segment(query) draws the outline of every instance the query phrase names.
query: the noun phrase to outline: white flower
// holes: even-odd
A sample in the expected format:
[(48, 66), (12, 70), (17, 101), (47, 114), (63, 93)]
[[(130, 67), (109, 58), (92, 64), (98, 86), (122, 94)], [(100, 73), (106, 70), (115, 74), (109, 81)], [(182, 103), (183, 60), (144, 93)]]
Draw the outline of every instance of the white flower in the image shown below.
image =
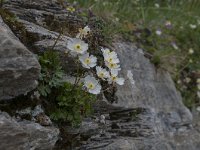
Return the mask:
[(107, 56), (110, 52), (111, 53), (110, 49), (107, 48), (103, 49), (105, 48), (101, 48), (101, 50), (103, 54), (104, 58), (106, 54)]
[(199, 91), (200, 89), (200, 84), (197, 84), (197, 87)]
[(193, 63), (193, 60), (191, 59), (189, 59), (189, 63)]
[(104, 61), (108, 62), (109, 63), (114, 63), (112, 64), (116, 63), (115, 64), (120, 62), (117, 56), (117, 53), (115, 52), (111, 52), (107, 54), (106, 52), (104, 55)]
[(135, 83), (134, 78), (133, 80), (133, 75), (131, 71), (132, 70), (128, 70), (127, 72), (127, 76), (130, 81), (130, 83), (134, 85)]
[(89, 53), (85, 53), (87, 54), (84, 54), (80, 56), (79, 55), (79, 59), (81, 62), (83, 67), (88, 68), (88, 69), (96, 66), (97, 58), (95, 56), (91, 55), (89, 57)]
[(155, 3), (155, 7), (158, 8), (161, 6), (157, 3)]
[(191, 29), (196, 29), (197, 26), (193, 24), (191, 24), (189, 25)]
[(200, 78), (198, 78), (197, 81), (198, 84), (200, 84)]
[(181, 80), (177, 80), (177, 84), (181, 84), (182, 83)]
[[(199, 105), (196, 109), (199, 113), (200, 111), (200, 107)], [(200, 93), (197, 93), (197, 94), (200, 99)]]
[(111, 70), (111, 75), (109, 79), (108, 80), (109, 84), (114, 83), (116, 83), (120, 85), (123, 85), (125, 80), (123, 79), (125, 78), (121, 78), (117, 77), (118, 75), (118, 71), (116, 70)]
[(165, 22), (165, 26), (169, 27), (173, 24), (170, 23), (172, 22), (168, 20), (168, 21)]
[(76, 37), (77, 38), (81, 38), (81, 39), (87, 36), (90, 32), (90, 28), (87, 26), (86, 25), (83, 29), (81, 28), (80, 27), (79, 32)]
[(179, 49), (175, 42), (172, 42), (171, 44), (174, 49), (177, 50)]
[(103, 80), (105, 80), (105, 79), (110, 77), (108, 76), (110, 76), (108, 71), (105, 71), (107, 70), (102, 68), (102, 67), (97, 66), (96, 68), (97, 74), (97, 76)]
[(187, 77), (185, 79), (186, 84), (187, 83), (191, 82), (191, 78)]
[(188, 52), (189, 54), (193, 54), (194, 52), (194, 51), (191, 47)]
[(101, 50), (103, 54), (104, 60), (105, 62), (112, 63), (119, 63), (120, 62), (118, 58), (117, 53), (113, 51), (112, 52), (107, 48), (104, 49), (103, 47)]
[(197, 20), (197, 24), (200, 25), (200, 20)]
[(98, 82), (94, 77), (88, 75), (88, 77), (87, 75), (84, 79), (84, 87), (86, 87), (89, 93), (95, 94), (99, 94), (101, 90), (101, 86)]
[(119, 22), (119, 18), (116, 17), (115, 20), (117, 22)]
[(116, 63), (113, 63), (105, 62), (105, 65), (111, 70), (117, 70), (117, 71), (121, 70), (120, 65)]
[(69, 40), (67, 44), (67, 48), (70, 50), (71, 50), (72, 53), (83, 54), (88, 50), (88, 44), (81, 40), (81, 39), (74, 38), (70, 40)]
[(160, 30), (156, 30), (156, 34), (160, 36), (162, 33), (162, 31)]
[(198, 98), (200, 98), (200, 91), (198, 91), (197, 94)]

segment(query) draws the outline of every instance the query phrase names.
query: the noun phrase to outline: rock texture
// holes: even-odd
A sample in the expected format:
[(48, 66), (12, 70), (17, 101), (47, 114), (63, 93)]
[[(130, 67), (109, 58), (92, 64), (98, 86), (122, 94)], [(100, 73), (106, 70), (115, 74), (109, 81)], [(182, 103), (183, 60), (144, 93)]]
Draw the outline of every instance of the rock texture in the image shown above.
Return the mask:
[(13, 149), (22, 150), (37, 150), (35, 149), (42, 150), (51, 150), (58, 139), (59, 130), (57, 128), (51, 127), (44, 127), (36, 123), (31, 122), (27, 121), (16, 121), (16, 119), (10, 117), (7, 113), (1, 112), (0, 113), (0, 139), (1, 143), (0, 146), (0, 150), (15, 150)]
[(39, 76), (40, 68), (40, 66), (35, 56), (29, 51), (27, 49), (18, 39), (12, 32), (8, 27), (9, 26), (5, 25), (1, 17), (0, 18), (0, 100), (4, 99), (10, 99), (19, 95), (24, 94), (34, 89), (37, 85), (37, 80)]
[[(180, 95), (177, 91), (171, 78), (167, 72), (154, 67), (147, 58), (145, 58), (142, 51), (136, 48), (134, 44), (126, 42), (118, 41), (113, 44), (113, 48), (120, 56), (122, 70), (121, 75), (125, 77), (128, 69), (132, 71), (135, 79), (135, 85), (132, 85), (127, 81), (124, 86), (117, 87), (117, 91), (115, 94), (118, 103), (108, 104), (106, 100), (96, 104), (95, 108), (96, 112), (94, 117), (84, 121), (80, 129), (74, 130), (70, 128), (64, 128), (62, 133), (63, 140), (57, 143), (56, 150), (71, 150), (75, 149), (88, 150), (92, 149), (101, 150), (200, 150), (200, 142), (199, 123), (195, 124), (193, 121), (193, 116), (188, 109), (184, 106)], [(70, 24), (75, 25), (80, 23), (79, 19), (70, 14), (58, 3), (54, 0), (50, 1), (42, 0), (10, 0), (3, 6), (17, 16), (17, 21), (23, 24), (28, 35), (34, 35), (34, 38), (31, 43), (23, 39), (23, 34), (14, 28), (15, 33), (32, 51), (36, 50), (40, 51), (52, 46), (59, 34), (57, 28), (53, 28), (52, 24), (59, 25), (55, 23), (60, 22), (60, 27), (64, 26), (70, 22)], [(61, 51), (65, 51), (66, 44), (69, 37), (66, 36), (62, 36), (55, 48)], [(48, 20), (51, 17), (52, 25)]]

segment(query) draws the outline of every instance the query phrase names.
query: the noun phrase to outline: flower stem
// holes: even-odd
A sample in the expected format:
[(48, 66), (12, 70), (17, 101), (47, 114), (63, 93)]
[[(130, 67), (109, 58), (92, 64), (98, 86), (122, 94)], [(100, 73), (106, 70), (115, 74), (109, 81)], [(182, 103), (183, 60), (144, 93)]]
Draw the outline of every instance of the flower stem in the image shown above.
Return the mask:
[[(62, 35), (62, 31), (61, 31), (58, 36), (56, 40), (51, 49), (53, 50), (60, 39), (61, 35)], [(62, 30), (62, 29), (61, 28), (61, 30)]]

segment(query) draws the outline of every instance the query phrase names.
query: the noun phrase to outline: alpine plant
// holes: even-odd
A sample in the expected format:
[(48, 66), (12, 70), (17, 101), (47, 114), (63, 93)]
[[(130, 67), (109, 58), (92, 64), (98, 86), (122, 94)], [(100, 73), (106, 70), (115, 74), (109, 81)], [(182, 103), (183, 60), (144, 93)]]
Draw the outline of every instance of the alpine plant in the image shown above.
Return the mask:
[[(104, 57), (104, 65), (102, 66), (97, 66), (98, 62), (97, 57), (93, 56), (95, 55), (90, 55), (88, 51), (89, 47), (87, 43), (83, 40), (90, 34), (91, 30), (88, 26), (83, 27), (85, 28), (79, 29), (79, 33), (76, 36), (76, 38), (72, 38), (68, 41), (67, 45), (67, 49), (69, 50), (71, 55), (76, 57), (78, 61), (82, 66), (82, 67), (86, 69), (88, 73), (84, 78), (83, 86), (89, 93), (97, 95), (101, 92), (102, 87), (100, 83), (100, 80), (107, 81), (108, 84), (116, 85), (114, 84), (123, 85), (125, 81), (125, 79), (123, 78), (118, 76), (120, 69), (121, 71), (120, 65), (120, 61), (116, 52), (109, 50), (111, 49), (105, 48), (101, 48), (103, 59)], [(132, 84), (134, 84), (133, 75), (129, 70), (127, 76), (127, 77)]]

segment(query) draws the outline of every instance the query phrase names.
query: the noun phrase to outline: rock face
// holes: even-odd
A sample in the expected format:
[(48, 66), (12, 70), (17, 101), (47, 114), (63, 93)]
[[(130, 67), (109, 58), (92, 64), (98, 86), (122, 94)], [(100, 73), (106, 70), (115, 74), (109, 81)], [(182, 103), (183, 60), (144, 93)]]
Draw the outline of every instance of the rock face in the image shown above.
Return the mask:
[[(183, 105), (181, 96), (177, 91), (171, 78), (167, 72), (160, 69), (156, 69), (147, 58), (145, 58), (141, 51), (136, 48), (134, 44), (126, 42), (116, 41), (118, 42), (113, 43), (113, 47), (120, 57), (122, 70), (121, 75), (125, 77), (127, 73), (127, 70), (131, 70), (134, 76), (135, 81), (135, 85), (132, 85), (127, 81), (124, 86), (117, 87), (117, 92), (115, 93), (118, 103), (114, 104), (108, 104), (106, 100), (98, 103), (95, 107), (96, 112), (95, 119), (86, 119), (80, 129), (76, 131), (69, 129), (68, 133), (64, 136), (64, 140), (68, 140), (63, 145), (59, 145), (59, 141), (55, 149), (61, 150), (72, 149), (79, 149), (83, 150), (87, 149), (106, 150), (200, 150), (200, 141), (199, 124), (195, 124), (193, 121), (193, 117), (189, 110)], [(75, 20), (69, 24), (79, 24), (79, 20), (70, 15), (54, 0), (50, 1), (42, 0), (10, 0), (3, 6), (16, 15), (18, 22), (22, 23), (29, 35), (34, 35), (33, 42), (28, 44), (26, 41), (23, 41), (23, 35), (17, 30), (15, 30), (15, 34), (34, 52), (33, 46), (36, 50), (41, 51), (46, 48), (51, 47), (58, 36), (57, 28), (53, 28), (52, 24), (53, 24), (58, 26), (58, 22), (60, 23), (60, 27), (64, 26), (72, 20)], [(63, 35), (56, 45), (55, 49), (62, 51), (65, 51), (66, 44), (69, 37)], [(69, 145), (69, 141), (74, 142), (78, 139), (80, 143), (76, 145), (73, 144)], [(21, 128), (19, 132), (17, 130), (13, 133), (21, 133)], [(22, 143), (23, 143), (24, 138), (20, 138)], [(1, 141), (5, 138), (1, 138), (0, 141)], [(52, 23), (48, 22), (50, 19)], [(21, 123), (15, 123), (19, 125)], [(1, 133), (0, 135), (5, 135)]]
[(31, 122), (27, 121), (22, 121), (18, 122), (14, 119), (10, 117), (7, 113), (1, 112), (0, 113), (0, 142), (1, 140), (0, 150), (12, 150), (16, 149), (25, 150), (37, 150), (35, 149), (42, 150), (51, 150), (58, 139), (59, 130), (57, 128), (51, 127), (44, 127), (36, 123)]
[(36, 80), (38, 79), (40, 70), (40, 66), (35, 56), (29, 51), (27, 49), (18, 39), (12, 32), (8, 27), (7, 24), (6, 26), (0, 17), (0, 100), (4, 99), (10, 99), (21, 94), (25, 94), (35, 88), (37, 84)]

